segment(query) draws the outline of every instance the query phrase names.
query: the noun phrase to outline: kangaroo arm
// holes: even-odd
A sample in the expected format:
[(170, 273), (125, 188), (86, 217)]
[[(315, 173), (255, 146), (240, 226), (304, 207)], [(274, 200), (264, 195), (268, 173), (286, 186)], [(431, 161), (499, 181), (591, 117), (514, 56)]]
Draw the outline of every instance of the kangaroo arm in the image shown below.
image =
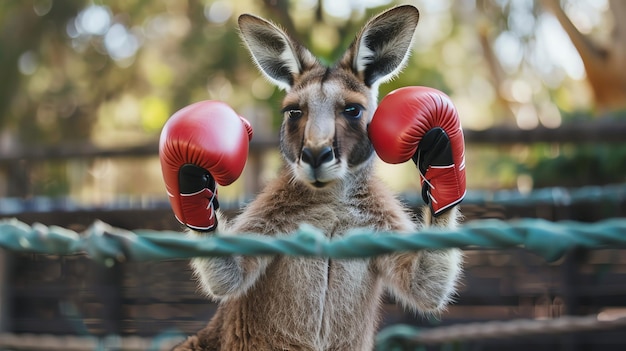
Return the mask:
[(265, 270), (271, 261), (271, 257), (226, 256), (228, 257), (198, 258), (191, 259), (191, 265), (203, 291), (212, 298), (223, 300), (232, 297), (236, 297), (244, 294), (257, 280)]
[[(462, 252), (457, 249), (447, 249), (443, 250), (424, 250), (416, 252), (392, 254), (378, 257), (374, 262), (384, 281), (388, 290), (401, 304), (410, 309), (422, 312), (437, 312), (442, 310), (451, 300), (456, 290), (456, 284), (461, 272), (462, 260)], [(454, 228), (458, 217), (458, 211), (456, 207), (436, 218), (431, 217), (429, 208), (424, 207), (424, 220), (426, 227), (430, 224), (441, 227)]]
[[(222, 300), (242, 295), (250, 288), (265, 271), (274, 256), (241, 256), (233, 255), (231, 256), (217, 257), (195, 258), (191, 259), (191, 266), (202, 290), (210, 297), (215, 299)], [(225, 222), (218, 209), (218, 227), (215, 233), (220, 233), (226, 235), (230, 235), (225, 229)], [(190, 230), (187, 234), (192, 237), (205, 237), (214, 233), (209, 234)]]

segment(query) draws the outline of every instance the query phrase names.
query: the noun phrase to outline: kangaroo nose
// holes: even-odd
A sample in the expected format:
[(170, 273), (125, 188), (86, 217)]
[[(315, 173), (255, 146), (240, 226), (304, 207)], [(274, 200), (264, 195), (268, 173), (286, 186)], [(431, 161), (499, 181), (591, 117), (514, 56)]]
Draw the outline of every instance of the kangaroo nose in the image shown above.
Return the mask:
[(308, 147), (303, 147), (301, 159), (303, 162), (308, 163), (311, 167), (316, 168), (325, 163), (333, 160), (334, 158), (333, 150), (330, 146), (326, 146), (320, 149), (312, 149)]

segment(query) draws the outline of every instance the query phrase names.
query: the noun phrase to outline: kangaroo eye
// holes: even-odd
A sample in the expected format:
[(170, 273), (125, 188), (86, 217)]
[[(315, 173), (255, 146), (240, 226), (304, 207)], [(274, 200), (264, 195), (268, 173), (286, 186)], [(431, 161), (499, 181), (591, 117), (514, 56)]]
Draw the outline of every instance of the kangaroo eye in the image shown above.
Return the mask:
[(288, 109), (284, 111), (285, 116), (289, 118), (290, 119), (296, 119), (300, 118), (303, 114), (302, 110), (298, 109)]
[(348, 104), (344, 109), (342, 113), (345, 117), (352, 119), (358, 119), (362, 117), (363, 112), (364, 108), (361, 105), (357, 104)]

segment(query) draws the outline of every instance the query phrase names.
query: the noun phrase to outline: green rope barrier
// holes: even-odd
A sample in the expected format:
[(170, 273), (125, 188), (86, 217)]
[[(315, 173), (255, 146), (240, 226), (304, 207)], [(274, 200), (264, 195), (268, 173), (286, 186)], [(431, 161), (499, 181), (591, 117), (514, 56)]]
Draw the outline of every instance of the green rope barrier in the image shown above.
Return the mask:
[[(464, 249), (481, 248), (500, 249), (522, 247), (534, 252), (551, 261), (559, 258), (569, 250), (578, 247), (592, 249), (626, 247), (626, 219), (616, 218), (593, 223), (585, 223), (570, 221), (554, 222), (538, 219), (525, 219), (507, 222), (499, 220), (486, 220), (470, 222), (454, 230), (444, 230), (440, 228), (428, 228), (420, 232), (404, 234), (396, 233), (380, 233), (364, 230), (354, 230), (343, 237), (330, 240), (314, 227), (304, 225), (291, 236), (271, 237), (251, 234), (234, 236), (216, 235), (203, 238), (191, 238), (177, 232), (140, 230), (133, 232), (112, 227), (102, 222), (96, 222), (82, 234), (61, 227), (38, 224), (28, 225), (13, 219), (0, 221), (0, 248), (18, 252), (28, 252), (60, 255), (87, 254), (93, 259), (107, 264), (115, 261), (136, 260), (140, 261), (240, 254), (247, 255), (269, 255), (316, 256), (336, 258), (361, 258), (393, 252), (456, 247)], [(400, 350), (415, 349), (424, 341), (428, 342), (436, 333), (408, 326), (399, 325), (384, 329), (378, 334), (376, 342), (377, 350)], [(452, 336), (463, 339), (468, 332), (464, 329)], [(449, 340), (451, 335), (441, 340)]]
[(525, 219), (508, 222), (497, 220), (483, 220), (470, 222), (454, 230), (444, 230), (440, 228), (427, 228), (419, 232), (406, 234), (392, 233), (377, 233), (366, 230), (353, 230), (343, 237), (330, 240), (314, 227), (303, 225), (294, 235), (275, 237), (256, 235), (215, 235), (202, 238), (191, 238), (177, 232), (140, 230), (133, 232), (114, 228), (102, 222), (96, 222), (82, 234), (60, 227), (47, 227), (40, 224), (28, 225), (13, 219), (0, 221), (0, 247), (14, 251), (66, 255), (85, 253), (95, 260), (103, 262), (132, 260), (139, 261), (234, 255), (281, 255), (339, 258), (362, 258), (395, 252), (457, 247), (462, 249), (483, 248), (499, 249), (521, 247), (541, 255), (548, 261), (556, 260), (572, 248), (579, 247), (593, 249), (612, 247), (626, 247), (626, 220), (616, 218), (593, 223), (585, 223), (570, 221), (554, 222), (538, 219)]

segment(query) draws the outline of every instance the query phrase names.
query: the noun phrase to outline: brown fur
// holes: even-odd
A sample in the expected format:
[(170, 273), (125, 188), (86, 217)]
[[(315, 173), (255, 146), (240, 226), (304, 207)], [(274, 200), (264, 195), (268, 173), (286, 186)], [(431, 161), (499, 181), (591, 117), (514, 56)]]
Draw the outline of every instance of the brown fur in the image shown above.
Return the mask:
[[(263, 73), (288, 90), (283, 107), (292, 106), (302, 112), (301, 117), (291, 121), (287, 111), (281, 134), (281, 148), (285, 161), (283, 170), (229, 226), (221, 219), (219, 231), (223, 236), (251, 232), (269, 236), (289, 235), (305, 222), (316, 227), (331, 238), (345, 235), (350, 229), (365, 228), (375, 231), (413, 232), (428, 224), (447, 227), (455, 226), (458, 213), (456, 207), (434, 220), (426, 207), (423, 216), (425, 223), (415, 223), (413, 217), (373, 173), (373, 153), (367, 135), (367, 125), (376, 107), (376, 86), (402, 67), (398, 61), (391, 71), (385, 68), (380, 72), (367, 72), (347, 63), (364, 54), (358, 51), (359, 38), (336, 67), (324, 68), (303, 48), (290, 41), (291, 50), (277, 44), (277, 53), (260, 52), (263, 41), (287, 36), (270, 24), (252, 16), (241, 17), (242, 34)], [(195, 259), (191, 262), (202, 289), (211, 297), (220, 301), (217, 313), (205, 328), (178, 346), (175, 350), (371, 350), (378, 321), (380, 300), (385, 289), (407, 308), (421, 312), (439, 312), (450, 300), (460, 271), (461, 255), (457, 249), (393, 254), (366, 259), (350, 260), (277, 256), (251, 257), (238, 256)], [(361, 36), (368, 36), (368, 28), (376, 28), (382, 20), (393, 22), (393, 32), (409, 18), (416, 22), (417, 10), (411, 7), (401, 7), (390, 11), (369, 22)], [(333, 159), (314, 168), (302, 160), (302, 148), (317, 150), (332, 145)], [(354, 103), (362, 104), (365, 109), (362, 119), (352, 120), (341, 114), (345, 106)], [(280, 59), (291, 53), (295, 59), (284, 63), (290, 70), (282, 71), (262, 62), (272, 55)], [(369, 86), (366, 81), (368, 74), (376, 79)], [(261, 32), (263, 37), (249, 38)], [(400, 47), (403, 56), (408, 49)], [(204, 235), (193, 231), (189, 235)]]

